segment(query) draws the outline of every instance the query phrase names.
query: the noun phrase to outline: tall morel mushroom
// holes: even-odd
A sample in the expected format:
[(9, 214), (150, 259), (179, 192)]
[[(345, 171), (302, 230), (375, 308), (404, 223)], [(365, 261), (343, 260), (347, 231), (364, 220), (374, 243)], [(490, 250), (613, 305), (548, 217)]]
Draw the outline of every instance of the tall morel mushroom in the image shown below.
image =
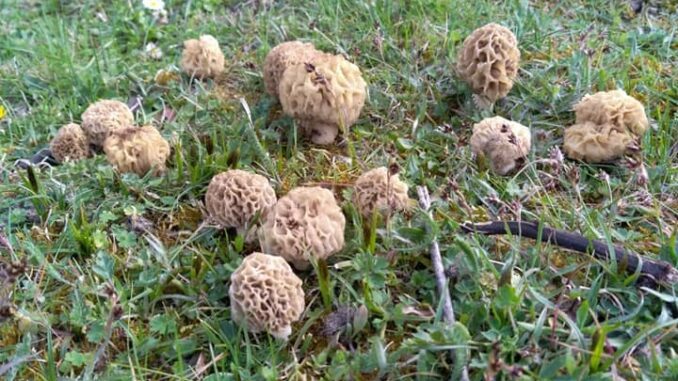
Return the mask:
[(55, 159), (59, 162), (75, 161), (89, 157), (89, 147), (87, 138), (79, 125), (74, 123), (70, 123), (61, 127), (54, 138), (50, 141), (50, 150)]
[(582, 100), (574, 106), (576, 117), (576, 123), (565, 130), (563, 149), (568, 157), (592, 163), (608, 162), (623, 156), (632, 142), (642, 136), (649, 127), (649, 123), (642, 104), (634, 98), (629, 96), (622, 90), (607, 91), (584, 96)]
[(220, 48), (217, 40), (212, 35), (203, 35), (198, 39), (190, 39), (185, 41), (181, 61), (181, 68), (186, 74), (194, 76), (198, 78), (213, 78), (221, 74), (224, 70), (224, 65), (225, 61), (223, 53)]
[(267, 55), (264, 64), (263, 77), (267, 93), (277, 97), (279, 84), (285, 70), (289, 67), (298, 64), (311, 63), (318, 57), (325, 54), (318, 50), (310, 43), (303, 43), (299, 41), (288, 41), (275, 46)]
[(224, 227), (234, 228), (249, 241), (256, 238), (256, 229), (251, 230), (250, 235), (247, 231), (258, 215), (263, 220), (273, 207), (276, 202), (276, 195), (268, 180), (260, 175), (240, 170), (229, 170), (213, 177), (209, 184), (205, 198), (205, 204), (211, 218)]
[(344, 245), (345, 218), (332, 193), (328, 190), (318, 187), (300, 187), (292, 190), (285, 196), (280, 198), (266, 218), (265, 222), (259, 232), (260, 243), (263, 251), (272, 254), (281, 256), (299, 270), (303, 270), (309, 268), (311, 256), (321, 259), (329, 257), (340, 250)]
[(88, 107), (82, 115), (82, 128), (90, 144), (97, 148), (101, 148), (105, 140), (112, 132), (129, 127), (134, 125), (134, 117), (129, 107), (125, 104), (119, 101), (113, 100), (99, 100)]
[(506, 175), (523, 166), (531, 146), (531, 136), (529, 128), (516, 122), (510, 121), (498, 116), (487, 118), (474, 125), (473, 132), (470, 142), (473, 153), (480, 158), (488, 158), (490, 167), (497, 175)]
[(400, 180), (398, 174), (389, 174), (387, 167), (379, 167), (364, 173), (356, 181), (354, 190), (353, 199), (360, 213), (365, 217), (370, 217), (375, 211), (385, 216), (391, 215), (392, 213), (406, 209), (409, 202), (408, 193), (408, 186)]
[(133, 172), (142, 177), (151, 170), (155, 176), (165, 171), (165, 164), (170, 152), (170, 147), (168, 143), (153, 126), (147, 125), (142, 127), (130, 127), (113, 132), (106, 140), (104, 144), (104, 150), (106, 154), (108, 162), (116, 168), (120, 173)]
[(279, 85), (279, 96), (284, 112), (297, 120), (305, 133), (310, 136), (314, 143), (323, 145), (333, 143), (341, 127), (347, 130), (358, 118), (365, 102), (367, 86), (358, 67), (339, 55), (325, 55), (315, 59), (313, 63), (303, 63), (290, 66), (284, 72)]
[(459, 53), (456, 67), (459, 74), (471, 87), (474, 93), (480, 95), (485, 100), (493, 103), (497, 100), (506, 96), (512, 87), (518, 71), (520, 56), (516, 36), (508, 29), (495, 23), (490, 23), (473, 31), (465, 40)]
[(233, 320), (240, 324), (246, 324), (248, 331), (255, 333), (266, 331), (276, 338), (287, 340), (292, 331), (291, 324), (299, 319), (305, 308), (304, 293), (302, 287), (302, 282), (293, 272), (289, 265), (283, 258), (255, 252), (247, 256), (231, 276), (231, 283), (229, 289), (229, 294), (231, 305), (231, 312)]

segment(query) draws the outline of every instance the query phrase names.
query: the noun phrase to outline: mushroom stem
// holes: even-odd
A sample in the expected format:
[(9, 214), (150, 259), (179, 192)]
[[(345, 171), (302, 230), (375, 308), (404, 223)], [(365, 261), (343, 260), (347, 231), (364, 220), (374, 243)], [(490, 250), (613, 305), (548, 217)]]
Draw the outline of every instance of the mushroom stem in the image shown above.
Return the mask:
[[(455, 321), (455, 317), (448, 286), (448, 279), (446, 278), (439, 247), (437, 240), (433, 239), (431, 243), (430, 251), (430, 255), (433, 267), (438, 292), (443, 301), (443, 318), (446, 323), (452, 325)], [(433, 218), (432, 212), (430, 211), (431, 203), (428, 189), (424, 186), (419, 186), (417, 189), (420, 207), (428, 214), (430, 218)], [(461, 369), (460, 381), (469, 381), (468, 368), (465, 363)], [(455, 350), (451, 350), (452, 358), (456, 358)]]
[(678, 271), (670, 264), (663, 261), (650, 259), (616, 245), (610, 245), (602, 241), (589, 239), (580, 234), (551, 228), (544, 226), (540, 228), (537, 223), (512, 221), (495, 221), (487, 223), (475, 224), (467, 222), (460, 226), (463, 233), (478, 233), (486, 235), (501, 235), (508, 234), (535, 239), (561, 247), (583, 253), (590, 253), (595, 257), (609, 262), (612, 252), (617, 263), (629, 273), (633, 274), (639, 271), (648, 280), (652, 286), (656, 288), (656, 283), (673, 284), (678, 281)]

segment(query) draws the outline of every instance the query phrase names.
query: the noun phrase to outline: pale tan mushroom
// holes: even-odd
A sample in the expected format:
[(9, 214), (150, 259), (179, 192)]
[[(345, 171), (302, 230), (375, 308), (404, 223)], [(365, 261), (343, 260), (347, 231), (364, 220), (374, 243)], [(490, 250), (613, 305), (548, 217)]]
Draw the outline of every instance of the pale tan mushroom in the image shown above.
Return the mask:
[(89, 157), (89, 146), (87, 140), (87, 138), (79, 125), (74, 123), (70, 123), (61, 127), (54, 138), (50, 141), (50, 150), (55, 159), (59, 162), (75, 161)]
[(198, 40), (192, 39), (184, 41), (184, 48), (181, 60), (181, 68), (186, 74), (200, 78), (213, 78), (221, 74), (224, 70), (225, 59), (218, 42), (212, 35), (202, 35)]
[(112, 132), (129, 127), (134, 125), (134, 117), (131, 111), (127, 105), (121, 102), (114, 100), (100, 100), (90, 105), (82, 115), (82, 128), (89, 143), (98, 148), (102, 147), (105, 140)]
[(280, 198), (266, 218), (265, 222), (259, 232), (260, 243), (263, 251), (275, 255), (281, 256), (299, 270), (307, 269), (310, 264), (311, 257), (322, 259), (327, 258), (342, 249), (344, 245), (345, 218), (333, 195), (329, 190), (318, 187), (300, 187), (292, 190), (285, 196)]
[(267, 55), (265, 59), (264, 66), (263, 77), (267, 94), (278, 97), (278, 88), (284, 72), (287, 68), (293, 65), (307, 63), (312, 63), (318, 57), (324, 54), (316, 49), (311, 43), (303, 43), (299, 41), (288, 41), (280, 44), (274, 47)]
[(531, 142), (531, 136), (529, 128), (516, 122), (510, 121), (498, 116), (487, 118), (474, 125), (473, 132), (470, 142), (473, 153), (480, 158), (485, 158), (489, 160), (490, 168), (498, 175), (507, 175), (522, 167), (530, 150)]
[(641, 137), (650, 126), (642, 104), (621, 90), (615, 90), (607, 92), (599, 92), (592, 95), (587, 95), (578, 103), (574, 107), (576, 115), (576, 124), (565, 129), (563, 149), (569, 158), (580, 160), (591, 163), (609, 162), (619, 158), (625, 154), (630, 144)]
[(165, 170), (165, 164), (170, 152), (169, 144), (153, 126), (148, 125), (141, 127), (130, 127), (113, 132), (106, 140), (104, 144), (104, 149), (109, 163), (115, 167), (120, 173), (133, 172), (142, 177), (151, 170), (154, 175), (162, 174)]
[(520, 53), (515, 35), (508, 29), (495, 23), (490, 23), (473, 31), (465, 40), (459, 53), (456, 67), (459, 74), (471, 87), (474, 93), (491, 103), (506, 96), (512, 87), (518, 72)]
[(302, 281), (295, 275), (287, 262), (280, 257), (255, 252), (247, 256), (231, 276), (231, 283), (229, 289), (229, 294), (231, 306), (231, 315), (234, 321), (240, 324), (245, 324), (248, 330), (253, 333), (266, 331), (278, 339), (287, 340), (292, 331), (291, 325), (300, 318), (305, 308), (304, 293), (302, 287)]
[(312, 141), (317, 144), (331, 144), (335, 139), (341, 127), (346, 130), (356, 122), (365, 103), (367, 87), (357, 66), (349, 62), (340, 55), (325, 55), (320, 58), (315, 59), (313, 63), (303, 63), (290, 66), (284, 71), (282, 79), (279, 85), (279, 96), (284, 112), (297, 120), (305, 133), (311, 136)]
[(398, 174), (389, 175), (388, 171), (386, 167), (379, 167), (366, 172), (359, 177), (355, 184), (353, 199), (358, 210), (364, 217), (369, 218), (376, 211), (384, 216), (388, 216), (395, 212), (405, 210), (408, 206), (409, 202), (408, 193), (408, 186), (400, 180)]
[(209, 184), (205, 198), (205, 204), (211, 218), (224, 227), (236, 228), (239, 234), (243, 235), (249, 243), (256, 238), (256, 228), (249, 230), (256, 217), (264, 219), (276, 202), (276, 195), (268, 180), (260, 175), (240, 170), (228, 170), (213, 177)]

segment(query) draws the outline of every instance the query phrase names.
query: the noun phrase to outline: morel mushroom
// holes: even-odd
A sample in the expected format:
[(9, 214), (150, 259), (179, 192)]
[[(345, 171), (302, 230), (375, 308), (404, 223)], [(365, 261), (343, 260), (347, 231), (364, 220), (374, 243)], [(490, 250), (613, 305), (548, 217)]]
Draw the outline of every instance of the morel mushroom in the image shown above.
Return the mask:
[(78, 124), (70, 123), (61, 127), (54, 138), (50, 141), (50, 150), (52, 154), (57, 161), (62, 163), (70, 161), (75, 161), (89, 157), (89, 146), (85, 135), (82, 129)]
[(89, 106), (82, 115), (82, 128), (90, 144), (98, 148), (102, 147), (105, 140), (112, 132), (132, 126), (134, 123), (134, 117), (129, 107), (125, 104), (119, 101), (113, 100), (100, 100)]
[(356, 205), (360, 213), (365, 217), (370, 217), (375, 211), (385, 216), (391, 215), (392, 213), (406, 209), (409, 202), (408, 193), (408, 186), (400, 180), (398, 174), (389, 174), (386, 167), (379, 167), (364, 173), (356, 180), (353, 198)]
[(104, 144), (104, 149), (109, 163), (115, 167), (120, 173), (133, 172), (142, 177), (151, 170), (155, 176), (165, 171), (165, 164), (170, 152), (169, 144), (153, 126), (148, 125), (141, 127), (130, 127), (113, 132), (106, 140)]
[(182, 70), (189, 75), (199, 78), (213, 78), (221, 74), (224, 70), (224, 65), (225, 59), (218, 42), (212, 35), (202, 35), (199, 40), (193, 39), (184, 41), (184, 49), (182, 54), (181, 65)]
[(211, 218), (224, 227), (236, 228), (239, 234), (243, 235), (248, 242), (256, 238), (256, 229), (247, 232), (258, 215), (262, 220), (270, 211), (276, 202), (276, 195), (268, 180), (260, 175), (240, 170), (229, 170), (213, 177), (209, 184), (205, 198), (205, 204)]
[(586, 95), (574, 108), (576, 116), (576, 124), (565, 129), (563, 150), (570, 158), (592, 163), (596, 163), (612, 161), (624, 155), (632, 142), (643, 135), (650, 125), (641, 102), (627, 95), (622, 89), (606, 92), (599, 92), (593, 95)]
[(364, 104), (366, 96), (366, 84), (358, 67), (340, 56), (326, 55), (316, 59), (313, 63), (307, 63), (292, 65), (285, 70), (279, 86), (279, 96), (284, 112), (297, 120), (302, 128), (303, 132), (310, 136), (314, 143), (324, 145), (332, 143), (335, 139), (341, 126), (347, 130), (358, 118)]
[(474, 93), (480, 95), (485, 100), (493, 103), (497, 100), (506, 96), (512, 87), (518, 71), (520, 56), (515, 35), (508, 29), (495, 23), (490, 23), (474, 31), (465, 40), (458, 56), (457, 67), (457, 72), (471, 87)]
[(278, 339), (287, 340), (292, 331), (291, 325), (300, 318), (305, 308), (304, 293), (302, 287), (302, 282), (293, 272), (289, 265), (283, 258), (255, 252), (247, 256), (231, 276), (231, 283), (229, 289), (232, 319), (239, 324), (246, 324), (247, 329), (253, 333), (265, 331)]
[(268, 215), (259, 233), (260, 243), (263, 251), (272, 254), (281, 256), (299, 270), (303, 270), (309, 267), (311, 257), (322, 259), (329, 257), (339, 251), (344, 245), (345, 218), (333, 195), (329, 190), (318, 187), (300, 187), (294, 189), (278, 201)]
[(265, 59), (263, 75), (266, 91), (269, 94), (277, 97), (279, 84), (285, 70), (289, 67), (297, 64), (312, 63), (314, 59), (325, 54), (315, 49), (311, 43), (304, 43), (297, 41), (291, 41), (282, 43), (274, 47), (267, 55)]
[(477, 157), (489, 159), (490, 168), (497, 174), (502, 176), (507, 175), (522, 167), (530, 150), (531, 142), (531, 137), (529, 128), (516, 122), (510, 121), (498, 116), (487, 118), (474, 125), (470, 144), (473, 152)]

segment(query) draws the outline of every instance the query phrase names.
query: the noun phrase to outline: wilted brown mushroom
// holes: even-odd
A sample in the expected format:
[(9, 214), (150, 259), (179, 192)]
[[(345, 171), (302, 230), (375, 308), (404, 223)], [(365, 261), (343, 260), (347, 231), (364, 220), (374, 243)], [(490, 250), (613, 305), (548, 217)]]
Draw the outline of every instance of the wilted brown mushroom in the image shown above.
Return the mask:
[(231, 283), (229, 289), (232, 319), (238, 323), (246, 324), (248, 331), (255, 333), (265, 331), (278, 339), (287, 340), (292, 331), (291, 325), (300, 318), (305, 308), (304, 293), (302, 287), (302, 281), (295, 275), (287, 262), (280, 257), (259, 253), (253, 253), (247, 256), (231, 276)]
[(347, 130), (358, 118), (364, 104), (366, 97), (367, 86), (358, 67), (339, 55), (324, 55), (313, 62), (293, 65), (285, 70), (279, 86), (279, 96), (284, 112), (297, 120), (305, 133), (311, 136), (312, 141), (317, 144), (329, 144), (334, 141), (341, 127)]
[(247, 230), (252, 227), (255, 217), (265, 218), (276, 202), (276, 195), (268, 180), (260, 175), (240, 170), (229, 170), (213, 177), (209, 184), (205, 198), (206, 207), (212, 219), (224, 227), (230, 227), (234, 228), (249, 241), (256, 238), (256, 229), (252, 229), (249, 235)]
[(394, 212), (403, 210), (407, 208), (409, 202), (408, 193), (408, 186), (400, 180), (398, 174), (389, 175), (388, 171), (386, 167), (379, 167), (366, 172), (359, 177), (355, 184), (353, 199), (360, 213), (365, 217), (370, 217), (375, 211), (384, 215), (390, 215)]
[(576, 115), (576, 124), (565, 129), (563, 149), (568, 157), (592, 163), (606, 162), (611, 161), (623, 156), (632, 142), (643, 135), (650, 125), (641, 103), (620, 90), (605, 92), (599, 92), (593, 95), (586, 95), (574, 108)]
[(142, 177), (151, 170), (155, 176), (165, 171), (165, 164), (170, 152), (170, 148), (168, 143), (153, 126), (148, 125), (141, 127), (128, 127), (124, 129), (113, 132), (106, 140), (104, 144), (104, 149), (109, 163), (115, 167), (120, 173), (133, 172)]
[(531, 136), (529, 128), (516, 122), (510, 121), (498, 116), (487, 118), (474, 125), (473, 132), (470, 142), (473, 153), (479, 157), (488, 158), (491, 169), (498, 175), (506, 175), (522, 167), (530, 150), (531, 142)]
[(491, 103), (506, 96), (512, 87), (518, 71), (520, 56), (515, 35), (508, 29), (495, 23), (490, 23), (473, 31), (465, 40), (459, 53), (456, 67), (459, 74), (471, 87), (474, 93), (480, 95), (483, 99)]
[(315, 58), (325, 54), (316, 49), (311, 43), (303, 43), (299, 41), (288, 41), (280, 44), (274, 47), (267, 55), (265, 59), (263, 75), (266, 91), (269, 94), (277, 97), (279, 84), (285, 70), (289, 67), (296, 64), (311, 63)]
[(50, 141), (50, 150), (55, 159), (59, 162), (63, 163), (63, 162), (80, 160), (89, 156), (89, 147), (86, 136), (80, 126), (74, 123), (70, 123), (61, 127), (54, 138)]
[(129, 127), (134, 125), (134, 117), (131, 111), (127, 105), (121, 102), (114, 100), (100, 100), (90, 105), (82, 115), (82, 128), (89, 143), (98, 148), (102, 147), (105, 140), (113, 131)]
[(199, 40), (193, 39), (186, 40), (184, 43), (184, 49), (182, 54), (181, 65), (182, 70), (187, 74), (200, 78), (213, 78), (221, 74), (224, 70), (224, 65), (225, 61), (223, 53), (220, 48), (217, 40), (212, 35), (201, 35)]
[(344, 245), (344, 238), (345, 218), (332, 193), (328, 190), (318, 187), (300, 187), (292, 190), (285, 196), (280, 198), (266, 218), (265, 222), (259, 232), (260, 243), (263, 251), (275, 255), (281, 256), (299, 270), (303, 270), (309, 267), (311, 257), (323, 259), (332, 255), (341, 249)]

